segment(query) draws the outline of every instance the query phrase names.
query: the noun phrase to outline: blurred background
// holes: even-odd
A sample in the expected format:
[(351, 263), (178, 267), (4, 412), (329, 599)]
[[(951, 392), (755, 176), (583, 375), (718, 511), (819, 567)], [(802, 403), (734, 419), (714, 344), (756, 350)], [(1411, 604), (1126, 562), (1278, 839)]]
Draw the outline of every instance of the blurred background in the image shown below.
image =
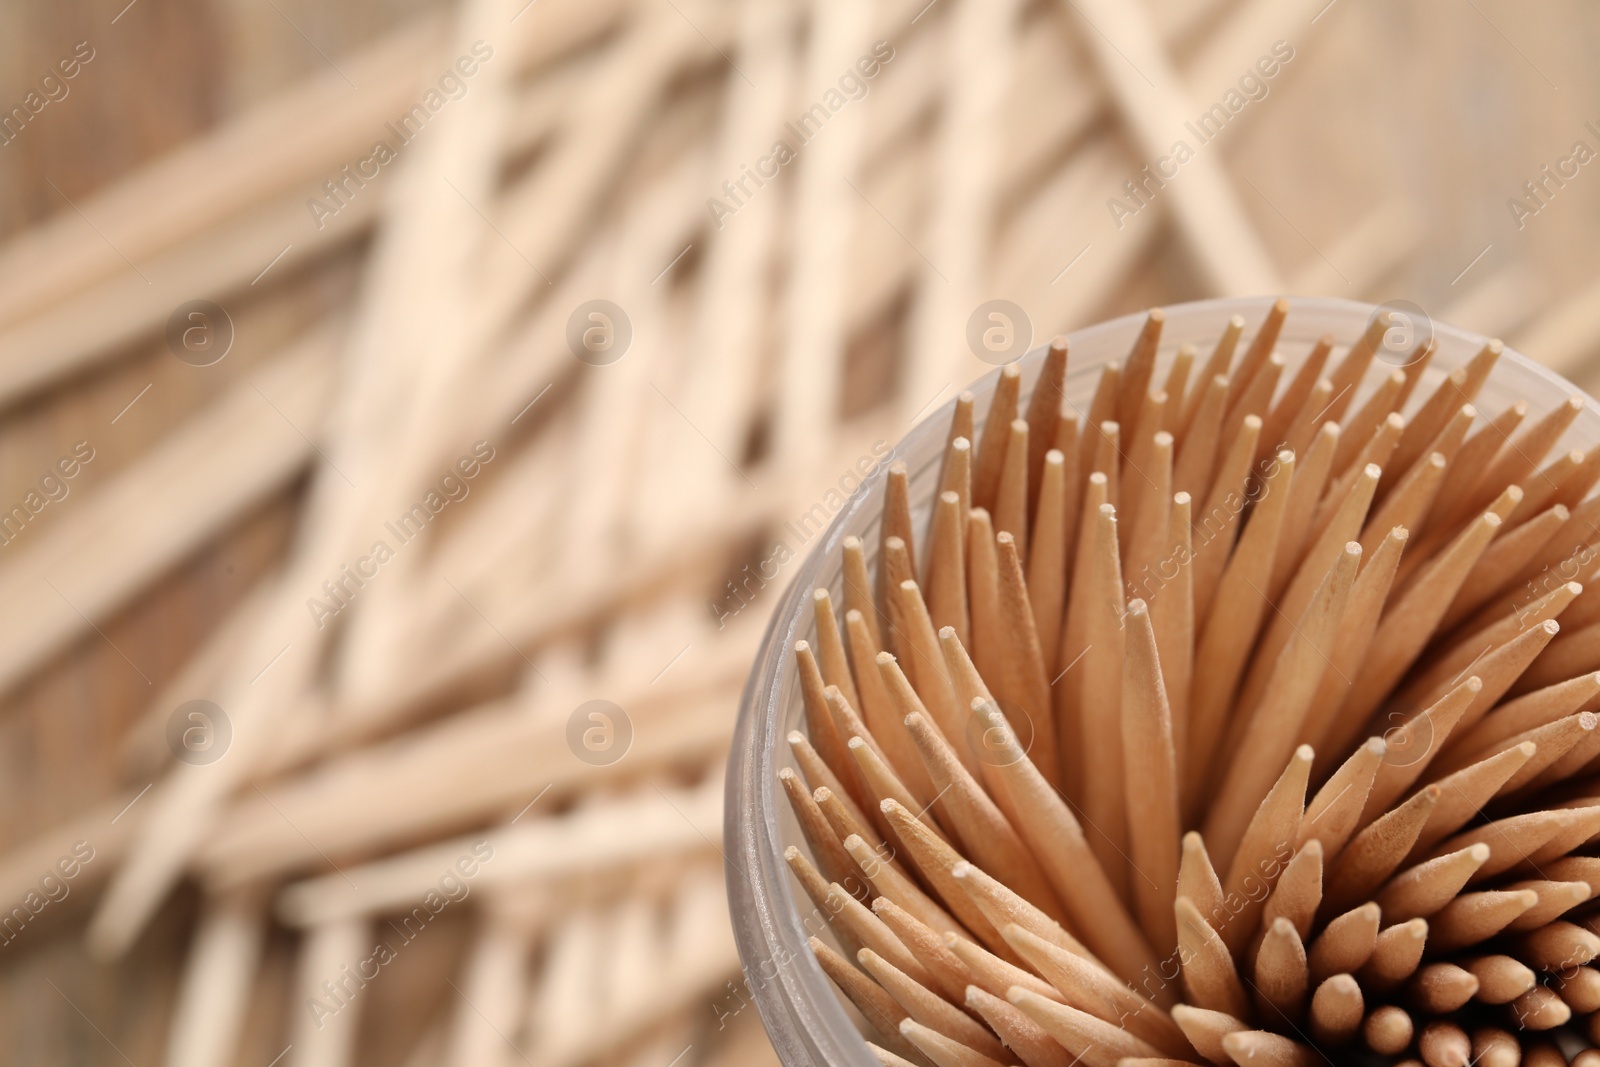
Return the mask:
[(797, 519), (835, 510), (860, 469), (973, 378), (1059, 332), (1160, 303), (1271, 291), (1408, 303), (1428, 316), (1501, 337), (1589, 389), (1600, 383), (1600, 12), (1576, 2), (1309, 0), (370, 0), (109, 0), (63, 5), (29, 0), (0, 7), (0, 819), (0, 1050), (14, 1064), (228, 1065), (757, 1064), (773, 1060), (740, 979), (721, 885), (721, 777), (741, 687), (768, 615), (807, 545)]

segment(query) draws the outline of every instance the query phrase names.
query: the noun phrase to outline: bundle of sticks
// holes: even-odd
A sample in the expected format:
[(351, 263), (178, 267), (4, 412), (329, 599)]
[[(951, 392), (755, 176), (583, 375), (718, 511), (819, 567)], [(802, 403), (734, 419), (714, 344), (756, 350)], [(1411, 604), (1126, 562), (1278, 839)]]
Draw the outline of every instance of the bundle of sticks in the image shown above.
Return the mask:
[[(962, 344), (966, 315), (991, 294), (1025, 307), (1038, 337), (1181, 294), (1332, 292), (1378, 300), (1425, 245), (1424, 217), (1397, 186), (1298, 220), (1321, 249), (1312, 255), (1235, 176), (1273, 112), (1315, 105), (1316, 64), (1342, 71), (1390, 28), (1383, 12), (1318, 0), (1082, 0), (1053, 4), (955, 0), (458, 1), (421, 14), (353, 54), (329, 45), (292, 5), (258, 11), (299, 50), (317, 39), (316, 72), (96, 193), (61, 179), (37, 192), (58, 214), (0, 249), (0, 429), (24, 493), (39, 475), (28, 450), (80, 426), (103, 458), (0, 557), (0, 648), (12, 776), (0, 910), (39, 901), (38, 881), (82, 840), (96, 855), (3, 958), (12, 1011), (33, 1059), (40, 1031), (96, 1046), (108, 1063), (227, 1064), (750, 1064), (770, 1055), (748, 1002), (714, 877), (721, 768), (743, 681), (781, 582), (743, 584), (788, 520), (985, 365)], [(1600, 333), (1589, 291), (1562, 302), (1500, 245), (1453, 289), (1460, 262), (1425, 259), (1453, 301), (1436, 314), (1580, 368)], [(1297, 49), (1266, 107), (1249, 106), (1124, 228), (1110, 229), (1104, 203), (1280, 39)], [(178, 362), (160, 336), (175, 308), (202, 297), (231, 315), (238, 343), (213, 367)], [(580, 362), (565, 335), (575, 307), (598, 297), (617, 303), (634, 323), (635, 347), (608, 367)], [(567, 717), (600, 698), (631, 719), (632, 745), (614, 764), (585, 763), (570, 745)], [(867, 57), (879, 71), (764, 185), (745, 176)], [(235, 730), (221, 759), (195, 767), (165, 737), (176, 709), (211, 700)], [(399, 545), (385, 525), (411, 513), (481, 440), (496, 455), (420, 534)], [(372, 176), (373, 145), (464, 68), (466, 86)], [(1027, 511), (1033, 542), (1057, 536), (1038, 520), (1053, 428), (1033, 428)], [(1088, 483), (1065, 456), (1062, 544), (1080, 524)], [(983, 665), (993, 612), (981, 605), (957, 633)], [(1016, 538), (1017, 485), (983, 507)], [(1250, 180), (1276, 201), (1295, 173), (1266, 167)], [(1038, 625), (1054, 676), (1068, 666), (1046, 618)], [(449, 866), (471, 894), (444, 905), (438, 882)], [(945, 564), (928, 602), (965, 597)], [(1142, 482), (1106, 467), (1111, 501)], [(104, 13), (121, 33), (153, 6)], [(40, 122), (80, 122), (80, 95)], [(397, 553), (369, 576), (376, 537)], [(396, 955), (370, 978), (380, 940)], [(101, 960), (135, 959), (139, 981)], [(876, 650), (881, 620), (859, 602)]]
[(905, 467), (888, 473), (874, 578), (859, 538), (842, 542), (842, 604), (815, 591), (816, 639), (794, 645), (806, 729), (788, 734), (794, 765), (778, 773), (807, 847), (786, 849), (790, 869), (836, 935), (810, 943), (823, 969), (861, 1013), (883, 1064), (1139, 1067), (1177, 1062), (1302, 1067), (1362, 1052), (1445, 1067), (1558, 1063), (1600, 1039), (1600, 928), (1582, 906), (1600, 890), (1600, 857), (1584, 854), (1600, 824), (1600, 596), (1592, 591), (1600, 542), (1600, 450), (1557, 450), (1586, 400), (1579, 394), (1545, 412), (1518, 400), (1481, 418), (1474, 404), (1503, 352), (1496, 341), (1425, 389), (1431, 342), (1398, 366), (1375, 358), (1390, 320), (1384, 311), (1340, 355), (1325, 337), (1293, 366), (1276, 348), (1290, 305), (1278, 300), (1250, 338), (1236, 316), (1209, 354), (1184, 344), (1158, 368), (1164, 316), (1153, 309), (1126, 358), (1105, 366), (1086, 412), (1066, 400), (1067, 342), (1052, 344), (1025, 406), (1017, 365), (1003, 368), (979, 437), (970, 393), (958, 400), (927, 525), (915, 529)]

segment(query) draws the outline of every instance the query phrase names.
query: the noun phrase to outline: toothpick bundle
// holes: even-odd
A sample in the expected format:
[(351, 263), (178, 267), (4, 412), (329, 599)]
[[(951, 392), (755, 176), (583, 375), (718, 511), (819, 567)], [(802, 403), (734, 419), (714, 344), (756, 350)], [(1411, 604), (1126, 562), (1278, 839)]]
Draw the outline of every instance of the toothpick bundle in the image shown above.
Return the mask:
[(1382, 314), (1344, 351), (1326, 337), (1293, 361), (1277, 350), (1289, 306), (1278, 300), (1251, 336), (1236, 316), (1209, 353), (1184, 346), (1158, 366), (1165, 316), (1153, 309), (1125, 359), (1105, 367), (1086, 411), (1065, 401), (1066, 341), (1052, 344), (1026, 405), (1017, 366), (1003, 368), (980, 435), (970, 393), (958, 400), (928, 521), (913, 522), (905, 467), (890, 467), (875, 568), (859, 538), (843, 541), (843, 600), (815, 591), (816, 639), (794, 645), (806, 729), (789, 734), (794, 766), (779, 774), (802, 834), (785, 855), (803, 890), (832, 923), (833, 943), (811, 939), (819, 964), (863, 1017), (884, 1064), (1134, 1067), (1162, 1063), (1297, 1067), (1367, 1055), (1455, 1067), (1479, 1060), (1505, 1067), (1600, 1043), (1600, 934), (1586, 904), (1600, 886), (1600, 746), (1600, 593), (1591, 592), (1600, 553), (1600, 453), (1556, 449), (1585, 402), (1579, 395), (1549, 411), (1474, 407), (1503, 350), (1493, 341), (1436, 385), (1422, 388), (1431, 346), (1394, 369), (1376, 359), (1389, 320)]

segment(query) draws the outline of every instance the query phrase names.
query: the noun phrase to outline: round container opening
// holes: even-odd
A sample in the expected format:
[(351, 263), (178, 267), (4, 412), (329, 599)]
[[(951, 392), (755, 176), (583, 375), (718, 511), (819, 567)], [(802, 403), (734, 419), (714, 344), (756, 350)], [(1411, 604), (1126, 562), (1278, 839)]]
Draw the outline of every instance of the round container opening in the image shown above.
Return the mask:
[[(728, 895), (749, 997), (757, 1007), (779, 1057), (787, 1067), (876, 1067), (848, 1009), (806, 945), (809, 936), (832, 937), (782, 859), (786, 846), (804, 844), (775, 775), (792, 763), (785, 735), (804, 726), (792, 647), (795, 641), (816, 639), (809, 592), (821, 586), (838, 601), (842, 598), (841, 541), (852, 534), (863, 539), (870, 568), (876, 561), (886, 462), (854, 494), (829, 525), (803, 545), (809, 553), (777, 606), (744, 692), (728, 770), (725, 822)], [(1372, 363), (1351, 408), (1355, 409), (1380, 378), (1404, 363), (1419, 339), (1433, 338), (1438, 348), (1406, 408), (1413, 411), (1437, 383), (1483, 348), (1486, 338), (1426, 318), (1418, 308)], [(1275, 297), (1195, 302), (1167, 307), (1155, 378), (1160, 380), (1180, 344), (1194, 344), (1203, 360), (1234, 314), (1246, 321), (1240, 349), (1249, 344)], [(1276, 348), (1289, 361), (1285, 381), (1320, 337), (1332, 336), (1334, 361), (1363, 334), (1379, 307), (1353, 301), (1295, 298)], [(1125, 358), (1146, 317), (1139, 312), (1070, 334), (1066, 401), (1085, 411), (1103, 364)], [(917, 425), (895, 446), (892, 456), (908, 466), (913, 516), (919, 537), (925, 533), (954, 403), (952, 399)], [(1549, 410), (1579, 390), (1555, 374), (1507, 348), (1477, 400), (1481, 409), (1493, 413), (1517, 398), (1526, 399), (1535, 413)], [(1564, 449), (1600, 442), (1600, 413), (1588, 405), (1557, 447)], [(967, 387), (975, 396), (979, 432), (1000, 372), (996, 370)], [(1022, 357), (1022, 400), (1026, 404), (1045, 353), (1042, 347)]]

